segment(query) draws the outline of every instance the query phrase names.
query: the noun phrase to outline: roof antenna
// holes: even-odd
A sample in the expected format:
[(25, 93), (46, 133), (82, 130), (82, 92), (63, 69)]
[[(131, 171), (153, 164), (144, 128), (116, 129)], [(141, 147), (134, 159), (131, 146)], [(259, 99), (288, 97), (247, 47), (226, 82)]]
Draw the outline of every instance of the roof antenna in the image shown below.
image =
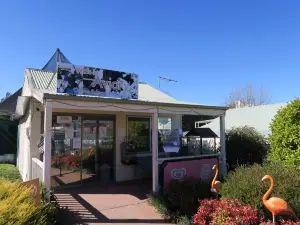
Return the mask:
[(159, 81), (159, 90), (160, 88), (160, 82), (161, 80), (165, 80), (169, 82), (178, 82), (178, 81), (165, 77), (158, 76), (160, 77), (158, 77)]

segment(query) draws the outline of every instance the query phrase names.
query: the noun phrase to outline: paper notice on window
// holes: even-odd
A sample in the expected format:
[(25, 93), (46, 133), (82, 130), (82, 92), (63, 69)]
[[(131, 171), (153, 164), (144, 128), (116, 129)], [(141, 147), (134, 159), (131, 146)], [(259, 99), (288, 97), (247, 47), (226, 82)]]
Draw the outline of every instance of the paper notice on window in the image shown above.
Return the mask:
[(81, 138), (79, 137), (75, 138), (73, 140), (73, 148), (76, 149), (80, 149), (81, 147)]
[(65, 131), (65, 138), (68, 139), (72, 139), (74, 136), (74, 132), (73, 127), (67, 127)]
[(107, 127), (102, 126), (100, 127), (99, 128), (99, 137), (107, 137)]

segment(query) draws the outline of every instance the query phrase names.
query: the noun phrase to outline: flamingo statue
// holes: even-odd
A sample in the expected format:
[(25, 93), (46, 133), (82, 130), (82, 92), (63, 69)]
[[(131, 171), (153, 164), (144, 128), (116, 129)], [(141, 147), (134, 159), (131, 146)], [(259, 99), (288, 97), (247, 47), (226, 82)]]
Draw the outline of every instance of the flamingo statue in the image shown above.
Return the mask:
[(222, 187), (222, 183), (221, 182), (216, 180), (218, 176), (218, 172), (219, 173), (217, 165), (215, 165), (211, 168), (214, 170), (216, 170), (215, 175), (212, 181), (211, 186), (211, 192), (215, 194), (216, 196), (217, 199), (220, 192)]
[(270, 180), (271, 184), (270, 188), (268, 190), (265, 194), (262, 199), (264, 206), (272, 213), (273, 219), (273, 224), (275, 224), (275, 216), (280, 215), (289, 215), (293, 216), (297, 221), (298, 219), (298, 218), (286, 201), (280, 198), (274, 197), (269, 198), (271, 199), (267, 199), (271, 193), (274, 187), (274, 179), (269, 175), (267, 175), (262, 178), (262, 181), (269, 180)]

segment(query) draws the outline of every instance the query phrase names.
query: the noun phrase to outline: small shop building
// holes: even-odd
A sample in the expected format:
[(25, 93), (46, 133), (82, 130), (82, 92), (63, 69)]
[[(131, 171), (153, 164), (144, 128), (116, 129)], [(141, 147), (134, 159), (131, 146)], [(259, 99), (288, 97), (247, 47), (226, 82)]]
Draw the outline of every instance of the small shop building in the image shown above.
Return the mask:
[[(136, 74), (91, 67), (73, 65), (58, 49), (43, 69), (25, 69), (24, 80), (22, 92), (17, 101), (15, 116), (19, 121), (17, 164), (23, 180), (38, 178), (43, 181), (46, 188), (62, 188), (90, 184), (94, 182), (118, 182), (146, 178), (152, 179), (152, 189), (156, 193), (161, 186), (173, 179), (182, 179), (186, 176), (192, 176), (210, 180), (212, 164), (218, 163), (222, 173), (226, 174), (225, 133), (225, 117), (226, 107), (196, 104), (179, 101), (146, 83), (140, 81)], [(196, 149), (184, 150), (182, 127), (182, 115), (205, 115), (219, 118), (220, 130), (220, 144), (218, 151), (204, 152)]]

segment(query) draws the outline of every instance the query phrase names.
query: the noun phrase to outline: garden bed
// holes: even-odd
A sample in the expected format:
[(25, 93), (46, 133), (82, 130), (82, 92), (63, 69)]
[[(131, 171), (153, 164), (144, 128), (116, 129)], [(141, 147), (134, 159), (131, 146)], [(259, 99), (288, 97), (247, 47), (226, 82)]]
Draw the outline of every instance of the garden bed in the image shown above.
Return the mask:
[[(175, 181), (159, 196), (152, 196), (149, 201), (165, 219), (171, 220), (174, 224), (221, 225), (269, 225), (272, 218), (271, 214), (264, 206), (261, 199), (270, 186), (268, 181), (262, 182), (261, 178), (268, 174), (274, 178), (275, 182), (275, 187), (270, 197), (279, 197), (287, 201), (299, 218), (300, 214), (300, 174), (298, 170), (294, 168), (286, 168), (283, 164), (273, 163), (269, 163), (262, 166), (257, 164), (247, 167), (241, 166), (234, 171), (230, 172), (223, 182), (223, 188), (221, 192), (222, 198), (218, 200), (214, 200), (209, 194), (210, 190), (209, 186), (197, 182), (188, 178), (181, 182)], [(291, 217), (287, 216), (276, 216), (277, 224), (286, 225), (300, 225), (300, 222), (292, 222)]]

